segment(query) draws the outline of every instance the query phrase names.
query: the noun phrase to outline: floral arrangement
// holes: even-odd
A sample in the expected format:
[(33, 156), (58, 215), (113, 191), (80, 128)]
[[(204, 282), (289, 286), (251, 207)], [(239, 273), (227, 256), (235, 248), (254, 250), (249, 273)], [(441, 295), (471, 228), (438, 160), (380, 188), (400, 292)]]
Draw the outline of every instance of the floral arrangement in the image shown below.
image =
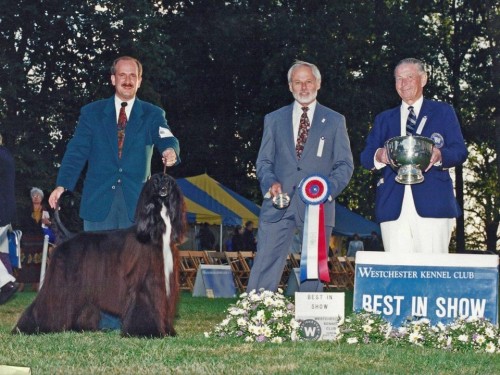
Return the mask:
[(432, 326), (429, 319), (425, 318), (412, 319), (400, 328), (394, 329), (379, 314), (363, 311), (346, 318), (339, 337), (340, 341), (353, 344), (380, 342), (408, 343), (424, 347), (438, 348), (453, 351), (470, 351), (492, 353), (500, 353), (500, 330), (486, 319), (475, 317), (461, 317), (446, 325), (441, 323)]
[(240, 298), (235, 304), (228, 307), (226, 318), (214, 328), (213, 332), (205, 332), (205, 337), (235, 337), (243, 339), (246, 342), (264, 342), (281, 343), (285, 341), (295, 341), (299, 339), (299, 323), (294, 319), (295, 305), (283, 295), (283, 291), (280, 288), (277, 293), (261, 289), (257, 291), (254, 290), (248, 293), (244, 293), (239, 296)]
[(389, 337), (392, 331), (392, 326), (386, 321), (380, 315), (364, 311), (354, 314), (353, 314), (346, 318), (340, 328), (340, 332), (337, 336), (337, 339), (348, 344), (366, 343), (380, 343), (386, 341)]
[[(475, 317), (461, 317), (446, 325), (441, 323), (433, 326), (428, 318), (411, 318), (400, 328), (393, 327), (379, 314), (367, 311), (356, 312), (345, 318), (344, 322), (339, 326), (337, 341), (353, 345), (357, 344), (382, 343), (409, 344), (452, 351), (469, 351), (489, 353), (500, 353), (500, 329), (486, 319)], [(283, 295), (283, 291), (279, 289), (277, 293), (262, 289), (241, 294), (236, 304), (228, 306), (226, 318), (214, 328), (212, 332), (205, 332), (206, 337), (226, 338), (230, 337), (239, 338), (246, 342), (264, 342), (281, 343), (285, 341), (296, 341), (301, 339), (300, 322), (294, 319), (295, 307), (293, 303)]]

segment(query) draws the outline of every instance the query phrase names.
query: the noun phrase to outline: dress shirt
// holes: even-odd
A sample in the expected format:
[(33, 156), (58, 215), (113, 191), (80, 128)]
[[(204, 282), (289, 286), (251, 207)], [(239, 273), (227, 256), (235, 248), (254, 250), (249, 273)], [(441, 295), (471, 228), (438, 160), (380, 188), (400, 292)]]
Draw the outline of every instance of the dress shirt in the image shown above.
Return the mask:
[[(293, 126), (294, 144), (296, 145), (297, 140), (300, 121), (303, 112), (302, 107), (305, 106), (301, 104), (295, 100), (292, 115)], [(310, 126), (312, 126), (313, 118), (317, 102), (316, 100), (306, 106), (310, 109), (306, 112), (309, 120)]]
[[(124, 101), (120, 99), (115, 95), (115, 101), (114, 99), (115, 104), (116, 114), (117, 124), (118, 122), (119, 114), (121, 107), (121, 103), (124, 102)], [(130, 114), (134, 103), (135, 101), (135, 96), (134, 98), (128, 101), (125, 102), (127, 102), (127, 106), (125, 107), (125, 111), (128, 119), (130, 118)]]

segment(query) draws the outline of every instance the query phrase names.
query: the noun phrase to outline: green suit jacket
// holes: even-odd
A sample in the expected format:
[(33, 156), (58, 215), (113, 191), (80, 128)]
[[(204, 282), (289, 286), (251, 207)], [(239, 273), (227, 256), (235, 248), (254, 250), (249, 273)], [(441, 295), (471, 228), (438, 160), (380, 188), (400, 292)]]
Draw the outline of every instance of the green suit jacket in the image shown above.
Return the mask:
[(80, 215), (82, 219), (90, 221), (103, 221), (106, 217), (110, 210), (116, 188), (121, 185), (125, 199), (129, 218), (133, 220), (139, 195), (143, 185), (150, 175), (150, 165), (154, 145), (161, 152), (168, 148), (173, 148), (177, 154), (177, 163), (180, 163), (179, 152), (179, 142), (170, 131), (165, 118), (165, 112), (160, 108), (147, 102), (135, 99), (126, 128), (122, 158), (118, 159), (117, 118), (113, 97), (97, 101), (82, 107), (79, 120), (73, 137), (69, 142), (58, 173), (57, 186), (62, 186), (69, 190), (73, 190), (85, 165), (87, 166), (80, 208)]

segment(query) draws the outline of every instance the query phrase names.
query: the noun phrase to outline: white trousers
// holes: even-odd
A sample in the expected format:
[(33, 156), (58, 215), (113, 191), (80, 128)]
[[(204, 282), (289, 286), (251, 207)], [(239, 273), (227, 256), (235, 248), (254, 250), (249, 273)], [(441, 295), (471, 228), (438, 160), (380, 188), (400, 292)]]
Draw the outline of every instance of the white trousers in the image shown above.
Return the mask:
[[(10, 252), (8, 250), (8, 241), (7, 234), (9, 227), (10, 229), (10, 223), (9, 225), (2, 227), (0, 227), (0, 252), (6, 253)], [(11, 275), (8, 272), (6, 268), (2, 262), (0, 260), (0, 288), (9, 282), (14, 282), (15, 278)]]
[(396, 220), (381, 223), (381, 229), (384, 248), (386, 252), (411, 253), (448, 253), (451, 236), (455, 220), (450, 218), (425, 218), (418, 215), (414, 203), (411, 188), (411, 186), (407, 185), (405, 191), (400, 217)]

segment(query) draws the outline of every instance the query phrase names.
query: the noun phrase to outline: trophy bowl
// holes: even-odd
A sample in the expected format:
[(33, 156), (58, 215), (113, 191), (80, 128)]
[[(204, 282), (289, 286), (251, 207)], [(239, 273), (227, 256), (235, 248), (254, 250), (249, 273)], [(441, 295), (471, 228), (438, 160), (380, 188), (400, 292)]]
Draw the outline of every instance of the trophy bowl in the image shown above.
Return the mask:
[(272, 198), (273, 206), (277, 209), (284, 209), (288, 207), (290, 203), (290, 198), (287, 193), (280, 193)]
[(391, 166), (397, 173), (395, 180), (402, 184), (416, 184), (424, 181), (424, 177), (422, 171), (429, 165), (434, 143), (430, 138), (419, 136), (411, 135), (409, 136), (402, 136), (391, 138), (385, 142), (385, 146)]

